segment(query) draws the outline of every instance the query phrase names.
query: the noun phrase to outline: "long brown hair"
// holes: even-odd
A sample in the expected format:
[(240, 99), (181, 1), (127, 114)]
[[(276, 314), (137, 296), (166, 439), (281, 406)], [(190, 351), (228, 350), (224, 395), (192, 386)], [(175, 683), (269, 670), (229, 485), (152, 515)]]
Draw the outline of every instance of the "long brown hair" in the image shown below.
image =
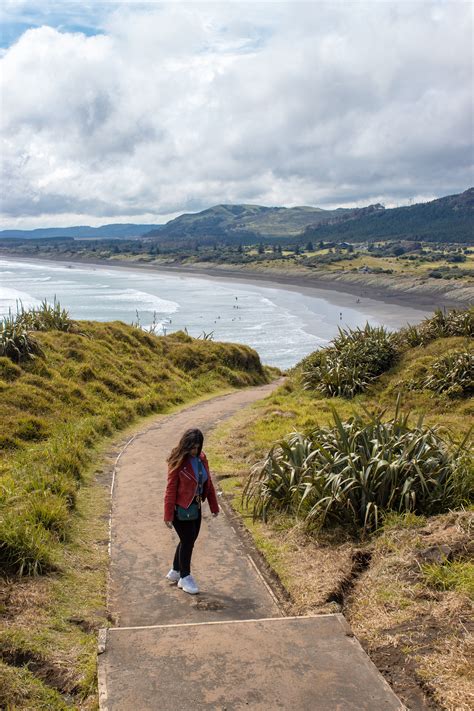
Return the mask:
[(198, 456), (201, 452), (204, 439), (202, 432), (198, 429), (192, 428), (185, 431), (181, 437), (177, 446), (174, 447), (167, 460), (170, 469), (172, 470), (177, 468), (182, 465), (185, 459), (189, 456), (192, 449), (197, 446), (198, 448)]

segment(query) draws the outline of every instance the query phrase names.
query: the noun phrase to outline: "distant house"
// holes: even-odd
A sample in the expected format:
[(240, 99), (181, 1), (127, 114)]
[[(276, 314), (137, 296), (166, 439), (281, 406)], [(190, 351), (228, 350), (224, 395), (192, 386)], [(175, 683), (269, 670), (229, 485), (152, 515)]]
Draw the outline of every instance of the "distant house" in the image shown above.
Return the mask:
[(358, 270), (359, 273), (370, 273), (371, 269), (367, 266), (365, 265), (361, 267)]

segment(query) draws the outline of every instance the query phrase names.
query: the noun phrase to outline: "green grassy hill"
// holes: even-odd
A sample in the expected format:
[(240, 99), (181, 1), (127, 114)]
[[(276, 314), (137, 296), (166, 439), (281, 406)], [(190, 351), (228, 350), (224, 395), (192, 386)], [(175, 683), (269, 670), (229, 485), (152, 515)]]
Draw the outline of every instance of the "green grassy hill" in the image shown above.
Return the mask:
[(343, 209), (329, 210), (307, 206), (290, 208), (280, 207), (267, 207), (256, 205), (219, 205), (195, 214), (184, 214), (167, 223), (158, 230), (147, 233), (146, 237), (155, 238), (158, 244), (183, 246), (197, 240), (205, 245), (220, 242), (227, 244), (251, 244), (270, 238), (290, 238), (296, 236), (309, 224), (314, 224), (339, 216), (348, 211)]
[[(180, 404), (238, 387), (268, 382), (270, 374), (262, 367), (257, 353), (248, 347), (191, 338), (182, 332), (161, 338), (120, 322), (104, 323), (70, 321), (59, 309), (21, 317), (36, 331), (28, 333), (30, 351), (34, 347), (37, 356), (28, 358), (11, 348), (14, 337), (20, 349), (24, 347), (23, 331), (5, 320), (0, 331), (0, 394), (2, 405), (2, 425), (0, 439), (0, 709), (95, 709), (96, 689), (95, 659), (97, 628), (105, 626), (109, 480), (103, 474), (104, 447), (111, 447), (111, 437), (151, 414), (168, 412)], [(45, 324), (45, 316), (55, 317), (62, 331)]]

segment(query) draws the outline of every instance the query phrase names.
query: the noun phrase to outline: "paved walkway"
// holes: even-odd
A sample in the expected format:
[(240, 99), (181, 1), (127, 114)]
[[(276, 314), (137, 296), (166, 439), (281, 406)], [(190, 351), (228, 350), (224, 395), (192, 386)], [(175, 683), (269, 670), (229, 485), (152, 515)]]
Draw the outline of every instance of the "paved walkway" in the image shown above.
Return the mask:
[(166, 456), (186, 427), (199, 427), (205, 432), (249, 403), (267, 395), (276, 385), (272, 384), (216, 398), (163, 418), (133, 439), (118, 461), (113, 495), (109, 607), (117, 626), (101, 633), (99, 664), (99, 690), (101, 711), (169, 711), (179, 709), (230, 711), (246, 708), (269, 711), (276, 709), (336, 711), (395, 711), (403, 708), (354, 638), (341, 615), (328, 615), (309, 618), (286, 618), (224, 513), (212, 519), (205, 503), (202, 529), (193, 557), (193, 571), (201, 591), (197, 596), (188, 596), (165, 579), (177, 541), (176, 534), (165, 527), (162, 520), (163, 493), (166, 480)]

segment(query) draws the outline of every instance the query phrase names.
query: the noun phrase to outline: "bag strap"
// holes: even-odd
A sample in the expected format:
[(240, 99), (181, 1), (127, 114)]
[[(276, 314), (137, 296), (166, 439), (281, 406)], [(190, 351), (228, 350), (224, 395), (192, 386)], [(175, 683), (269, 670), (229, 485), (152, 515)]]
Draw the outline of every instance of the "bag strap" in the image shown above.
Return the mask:
[(198, 463), (198, 495), (202, 495), (203, 483), (203, 465), (201, 460), (199, 458)]

